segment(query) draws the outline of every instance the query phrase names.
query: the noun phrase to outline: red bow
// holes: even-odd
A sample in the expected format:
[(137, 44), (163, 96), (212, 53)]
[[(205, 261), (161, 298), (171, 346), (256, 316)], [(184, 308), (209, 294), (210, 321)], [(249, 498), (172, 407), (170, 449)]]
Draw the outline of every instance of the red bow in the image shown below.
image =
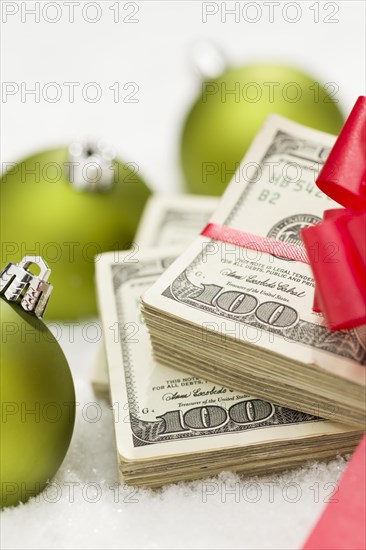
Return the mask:
[(360, 96), (357, 101), (340, 134), (316, 182), (319, 188), (327, 195), (346, 208), (325, 211), (323, 223), (303, 230), (302, 235), (316, 284), (316, 292), (314, 302), (314, 310), (324, 313), (329, 330), (349, 329), (366, 323), (366, 159), (365, 155), (366, 135), (366, 97)]

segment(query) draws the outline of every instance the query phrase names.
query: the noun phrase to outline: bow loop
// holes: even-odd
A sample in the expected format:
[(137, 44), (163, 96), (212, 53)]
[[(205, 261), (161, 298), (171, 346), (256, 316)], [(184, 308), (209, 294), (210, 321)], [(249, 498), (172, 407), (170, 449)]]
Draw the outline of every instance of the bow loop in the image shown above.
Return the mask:
[(343, 206), (358, 211), (362, 211), (366, 209), (366, 158), (365, 154), (366, 142), (366, 97), (360, 95), (345, 124), (320, 173), (316, 182), (319, 188), (328, 196)]
[(365, 154), (366, 138), (366, 97), (359, 97), (338, 138), (316, 182), (319, 188), (328, 196), (346, 208), (329, 210), (324, 213), (324, 221), (317, 225), (303, 230), (302, 235), (316, 284), (314, 311), (321, 311), (324, 315), (328, 326), (331, 330), (350, 329), (366, 323), (366, 158)]

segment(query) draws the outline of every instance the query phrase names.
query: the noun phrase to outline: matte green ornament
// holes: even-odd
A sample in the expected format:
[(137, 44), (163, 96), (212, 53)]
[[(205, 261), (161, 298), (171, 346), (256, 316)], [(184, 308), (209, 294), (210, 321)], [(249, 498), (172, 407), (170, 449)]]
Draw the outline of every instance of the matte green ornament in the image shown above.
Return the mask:
[(333, 134), (338, 134), (344, 122), (344, 118), (339, 108), (336, 83), (327, 84), (327, 89), (319, 84), (313, 77), (293, 67), (271, 63), (257, 63), (241, 67), (225, 67), (221, 60), (217, 75), (204, 78), (200, 95), (193, 105), (185, 121), (181, 139), (181, 161), (187, 189), (194, 193), (214, 195), (221, 195), (235, 172), (252, 141), (269, 114), (277, 113), (302, 124)]
[[(0, 360), (1, 394), (1, 440), (0, 467), (1, 507), (10, 506), (23, 502), (42, 491), (58, 470), (65, 456), (72, 436), (75, 416), (75, 395), (72, 377), (67, 361), (57, 341), (41, 319), (53, 286), (47, 282), (49, 271), (41, 258), (27, 257), (19, 264), (10, 263), (0, 274), (1, 356)], [(41, 266), (41, 272), (38, 277), (31, 274), (28, 267), (35, 263)]]
[(142, 212), (150, 191), (139, 175), (139, 167), (134, 163), (125, 164), (115, 159), (114, 154), (106, 147), (90, 145), (74, 144), (69, 148), (49, 150), (30, 157), (10, 167), (1, 179), (1, 265), (29, 254), (41, 255), (52, 269), (55, 290), (48, 312), (49, 317), (55, 319), (74, 319), (97, 314), (94, 286), (94, 258), (106, 251), (130, 248)]

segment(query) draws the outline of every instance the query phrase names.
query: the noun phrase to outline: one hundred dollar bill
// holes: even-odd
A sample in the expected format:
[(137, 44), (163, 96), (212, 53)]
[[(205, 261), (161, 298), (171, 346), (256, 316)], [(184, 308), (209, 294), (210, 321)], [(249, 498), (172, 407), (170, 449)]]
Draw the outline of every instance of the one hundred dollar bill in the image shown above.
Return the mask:
[[(118, 454), (122, 479), (138, 485), (157, 485), (180, 479), (190, 479), (231, 467), (239, 471), (262, 466), (258, 471), (274, 468), (285, 467), (301, 459), (301, 453), (296, 453), (296, 443), (309, 446), (304, 451), (304, 459), (315, 456), (318, 451), (312, 443), (316, 441), (329, 447), (322, 447), (321, 456), (330, 456), (347, 445), (350, 450), (359, 436), (348, 427), (322, 420), (314, 416), (271, 404), (267, 401), (188, 375), (177, 368), (161, 365), (153, 359), (149, 336), (140, 308), (140, 297), (174, 260), (180, 249), (160, 248), (145, 249), (132, 257), (130, 252), (103, 253), (96, 266), (98, 296), (109, 370), (111, 401), (113, 406)], [(243, 452), (244, 448), (249, 453), (258, 452), (257, 446), (263, 450), (255, 466)], [(197, 457), (203, 455), (203, 465)]]
[(139, 225), (135, 240), (138, 246), (143, 247), (172, 246), (181, 247), (181, 249), (189, 245), (205, 226), (218, 204), (219, 200), (217, 197), (202, 196), (196, 195), (166, 195), (158, 194), (152, 196), (148, 202)]
[[(364, 390), (359, 390), (365, 383), (366, 346), (363, 329), (334, 332), (327, 331), (323, 316), (313, 311), (314, 285), (310, 265), (271, 253), (266, 253), (214, 240), (200, 235), (143, 296), (144, 312), (156, 353), (164, 361), (172, 353), (184, 353), (189, 350), (192, 360), (185, 369), (192, 373), (202, 372), (207, 377), (229, 383), (240, 390), (243, 386), (240, 376), (254, 376), (256, 393), (263, 397), (268, 377), (272, 377), (271, 399), (283, 405), (296, 405), (296, 394), (306, 387), (306, 400), (310, 401), (312, 392), (323, 414), (327, 410), (317, 398), (319, 392), (328, 403), (335, 402), (337, 406), (330, 416), (341, 420), (349, 408), (348, 395), (352, 397), (358, 425), (364, 412)], [(300, 230), (321, 221), (324, 210), (340, 207), (317, 188), (315, 180), (335, 140), (333, 136), (303, 126), (273, 114), (257, 136), (211, 218), (211, 223), (294, 244), (301, 244)], [(328, 243), (329, 261), (337, 261), (336, 243)], [(334, 399), (333, 384), (342, 384), (337, 390), (338, 397)], [(267, 361), (269, 357), (277, 358), (274, 365)], [(210, 342), (201, 335), (206, 332), (210, 334)], [(309, 411), (310, 402), (302, 409)], [(283, 382), (290, 390), (284, 392)], [(214, 366), (208, 364), (212, 358), (215, 362)], [(169, 329), (170, 337), (163, 338)], [(315, 386), (322, 383), (319, 391)]]

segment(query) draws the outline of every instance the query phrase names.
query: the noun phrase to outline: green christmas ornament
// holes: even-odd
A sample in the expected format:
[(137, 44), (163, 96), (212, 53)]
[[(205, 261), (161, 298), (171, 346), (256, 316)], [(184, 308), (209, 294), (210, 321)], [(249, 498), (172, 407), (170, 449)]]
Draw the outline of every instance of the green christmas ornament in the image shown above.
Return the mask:
[(325, 88), (312, 77), (293, 67), (271, 63), (257, 63), (239, 67), (228, 67), (219, 53), (210, 46), (205, 45), (196, 52), (203, 82), (200, 95), (193, 105), (184, 123), (181, 141), (181, 161), (187, 189), (194, 193), (214, 195), (221, 195), (234, 173), (256, 134), (270, 113), (276, 113), (303, 124), (333, 134), (338, 134), (344, 122), (344, 118), (338, 106), (337, 85), (331, 82)]
[[(1, 507), (16, 505), (39, 493), (53, 477), (62, 463), (68, 448), (73, 431), (75, 415), (75, 395), (72, 377), (67, 361), (57, 341), (41, 319), (53, 287), (48, 282), (50, 271), (41, 258), (26, 257), (18, 264), (9, 263), (0, 275), (1, 355), (0, 363), (1, 391), (1, 438), (0, 463)], [(41, 270), (38, 276), (32, 274), (29, 269), (33, 264), (37, 264)]]
[(52, 269), (55, 291), (48, 312), (49, 317), (55, 319), (73, 319), (93, 315), (97, 313), (94, 286), (94, 258), (99, 256), (102, 252), (129, 248), (133, 240), (140, 216), (150, 192), (138, 173), (138, 166), (134, 163), (125, 164), (115, 159), (114, 153), (107, 147), (75, 143), (68, 149), (53, 149), (30, 157), (21, 162), (9, 167), (1, 179), (1, 234), (2, 244), (1, 259), (2, 265), (28, 254), (41, 255)]

